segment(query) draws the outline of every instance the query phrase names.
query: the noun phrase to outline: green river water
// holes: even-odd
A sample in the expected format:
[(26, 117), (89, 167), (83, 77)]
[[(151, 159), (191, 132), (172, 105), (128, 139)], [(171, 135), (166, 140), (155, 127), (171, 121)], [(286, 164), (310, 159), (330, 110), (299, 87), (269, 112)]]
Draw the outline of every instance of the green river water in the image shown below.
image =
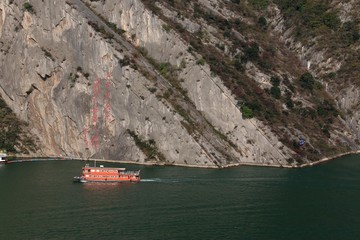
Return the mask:
[(319, 239), (360, 239), (360, 155), (350, 155), (316, 166), (300, 169), (292, 169), (257, 167), (242, 167), (223, 169), (192, 169), (194, 168), (103, 164), (115, 167), (124, 166), (131, 170), (141, 169), (141, 176), (143, 180), (139, 183), (95, 183), (77, 184), (72, 182), (73, 176), (78, 175), (85, 162), (75, 161), (59, 161), (16, 163), (0, 166), (0, 240), (33, 239), (122, 239), (126, 240), (177, 239)]

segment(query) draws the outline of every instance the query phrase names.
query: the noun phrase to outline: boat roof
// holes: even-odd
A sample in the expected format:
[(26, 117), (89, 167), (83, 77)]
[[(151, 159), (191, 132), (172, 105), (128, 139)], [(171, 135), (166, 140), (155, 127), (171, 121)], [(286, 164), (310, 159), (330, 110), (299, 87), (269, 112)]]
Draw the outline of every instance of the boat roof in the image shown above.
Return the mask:
[(105, 167), (96, 167), (86, 166), (82, 168), (87, 169), (96, 169), (101, 170), (99, 169), (104, 170), (119, 170), (123, 171), (127, 169), (125, 168), (121, 168)]

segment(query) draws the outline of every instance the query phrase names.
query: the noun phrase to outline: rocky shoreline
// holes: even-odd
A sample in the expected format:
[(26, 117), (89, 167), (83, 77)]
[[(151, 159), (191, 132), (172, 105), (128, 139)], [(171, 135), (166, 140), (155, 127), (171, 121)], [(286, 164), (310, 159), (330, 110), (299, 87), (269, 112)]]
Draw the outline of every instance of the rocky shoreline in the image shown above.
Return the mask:
[(290, 165), (269, 164), (249, 163), (244, 162), (236, 164), (230, 164), (222, 166), (216, 166), (207, 165), (209, 166), (201, 165), (186, 164), (172, 163), (161, 163), (152, 161), (144, 162), (138, 162), (123, 160), (98, 159), (94, 158), (90, 158), (86, 159), (66, 156), (67, 157), (61, 156), (46, 156), (38, 157), (40, 156), (21, 155), (17, 155), (9, 156), (14, 159), (10, 161), (19, 162), (41, 161), (54, 160), (69, 160), (88, 161), (95, 162), (93, 161), (113, 163), (131, 164), (153, 166), (175, 166), (182, 167), (201, 168), (218, 169), (234, 167), (245, 166), (271, 167), (282, 168), (303, 168), (312, 166), (320, 164), (343, 156), (355, 154), (360, 154), (360, 150), (356, 151), (352, 151), (335, 155), (331, 157), (322, 158), (320, 160), (303, 164), (290, 166)]

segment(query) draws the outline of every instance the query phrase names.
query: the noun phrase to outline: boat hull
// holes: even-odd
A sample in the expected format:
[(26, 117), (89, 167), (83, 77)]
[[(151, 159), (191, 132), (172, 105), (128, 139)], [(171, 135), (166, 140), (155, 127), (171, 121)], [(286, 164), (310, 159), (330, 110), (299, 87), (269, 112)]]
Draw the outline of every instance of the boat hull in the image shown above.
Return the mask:
[(90, 183), (92, 182), (96, 183), (94, 182), (99, 183), (125, 183), (127, 182), (131, 183), (135, 183), (140, 182), (140, 180), (136, 181), (126, 181), (122, 180), (114, 181), (115, 180), (110, 181), (106, 180), (108, 181), (96, 180), (78, 180), (80, 181), (75, 181), (73, 182), (86, 183)]
[(97, 182), (113, 183), (120, 182), (118, 183), (128, 182), (135, 183), (140, 182), (140, 179), (136, 179), (122, 180), (121, 179), (117, 180), (100, 180), (88, 179), (81, 177), (74, 177), (74, 180), (72, 181), (79, 183)]

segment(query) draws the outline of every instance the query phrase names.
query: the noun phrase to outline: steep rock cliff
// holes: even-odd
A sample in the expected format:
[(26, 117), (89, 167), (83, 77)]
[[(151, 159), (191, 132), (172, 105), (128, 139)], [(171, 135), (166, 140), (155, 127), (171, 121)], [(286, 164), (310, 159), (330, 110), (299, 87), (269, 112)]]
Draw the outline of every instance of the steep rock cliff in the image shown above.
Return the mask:
[[(303, 149), (291, 149), (299, 136), (305, 136), (310, 150), (319, 149), (317, 144), (322, 141), (321, 136), (310, 137), (307, 132), (297, 129), (296, 125), (271, 127), (264, 119), (244, 119), (241, 110), (243, 104), (234, 93), (234, 87), (227, 84), (223, 76), (217, 72), (211, 64), (207, 64), (201, 51), (194, 51), (191, 36), (173, 28), (177, 23), (189, 33), (200, 34), (205, 45), (218, 47), (223, 50), (224, 57), (231, 60), (251, 49), (234, 48), (233, 41), (221, 38), (222, 30), (200, 18), (195, 19), (161, 1), (149, 5), (137, 0), (113, 1), (85, 1), (75, 0), (40, 3), (32, 0), (30, 7), (19, 1), (8, 1), (2, 0), (0, 6), (1, 87), (0, 92), (7, 103), (20, 118), (30, 124), (33, 134), (39, 138), (41, 152), (36, 154), (59, 155), (86, 158), (90, 157), (139, 162), (217, 167), (241, 164), (255, 164), (288, 166), (309, 161)], [(263, 91), (270, 88), (272, 76), (287, 74), (293, 83), (298, 67), (294, 72), (286, 65), (270, 72), (260, 70), (259, 65), (248, 62), (244, 67), (244, 77), (259, 85), (258, 93), (264, 95)], [(346, 146), (357, 148), (354, 135), (358, 134), (357, 123), (359, 114), (357, 110), (345, 121), (337, 121), (327, 144), (335, 147), (340, 139), (346, 142)], [(293, 42), (291, 50), (300, 55), (300, 61), (311, 70), (312, 63), (316, 61), (319, 70), (313, 72), (318, 75), (326, 64), (333, 66), (331, 71), (339, 70), (339, 63), (325, 58), (320, 54), (311, 56), (311, 48), (298, 53), (300, 46)], [(239, 16), (237, 12), (213, 2), (202, 1), (194, 8), (205, 9), (219, 17), (230, 20)], [(342, 100), (338, 102), (351, 108), (357, 103), (358, 88), (342, 89)], [(273, 7), (275, 32), (285, 37), (284, 47), (291, 32), (281, 25), (281, 11)], [(239, 30), (232, 27), (230, 34), (240, 41), (247, 41), (249, 37)], [(279, 58), (285, 62), (293, 55), (279, 43)], [(345, 151), (341, 148), (330, 153), (319, 151), (318, 158)], [(291, 99), (306, 103), (309, 99), (298, 93)], [(248, 16), (242, 16), (241, 20), (251, 25), (257, 24)], [(288, 85), (280, 84), (281, 92), (288, 92)], [(283, 112), (290, 110), (283, 104)]]

